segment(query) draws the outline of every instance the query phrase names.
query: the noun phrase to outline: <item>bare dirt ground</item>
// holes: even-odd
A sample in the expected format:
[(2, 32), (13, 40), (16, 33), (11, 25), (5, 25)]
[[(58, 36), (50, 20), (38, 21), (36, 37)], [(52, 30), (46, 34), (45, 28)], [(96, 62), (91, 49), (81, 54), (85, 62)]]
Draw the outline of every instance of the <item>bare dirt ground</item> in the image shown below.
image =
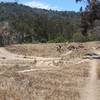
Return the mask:
[(72, 43), (52, 44), (30, 44), (14, 45), (3, 48), (0, 48), (0, 100), (100, 100), (100, 85), (99, 87), (100, 81), (99, 82), (100, 76), (100, 67), (99, 69), (100, 63), (100, 46), (99, 42), (90, 42), (88, 43)]

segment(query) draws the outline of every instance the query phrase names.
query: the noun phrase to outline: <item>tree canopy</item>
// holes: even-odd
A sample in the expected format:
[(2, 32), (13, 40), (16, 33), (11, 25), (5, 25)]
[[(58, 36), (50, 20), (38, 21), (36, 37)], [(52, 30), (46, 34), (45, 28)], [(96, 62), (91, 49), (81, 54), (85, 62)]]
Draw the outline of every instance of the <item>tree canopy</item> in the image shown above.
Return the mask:
[[(0, 30), (1, 36), (4, 40), (1, 39), (0, 38), (0, 42), (2, 40), (3, 45), (4, 44), (15, 43), (30, 43), (47, 42), (58, 42), (71, 41), (73, 38), (74, 33), (78, 32), (79, 28), (79, 26), (80, 18), (79, 13), (77, 13), (73, 11), (57, 11), (34, 8), (31, 8), (27, 6), (21, 4), (15, 3), (2, 3), (4, 2), (0, 3), (0, 25), (1, 23)], [(2, 28), (5, 27), (5, 29)]]
[[(85, 0), (83, 1), (87, 1), (87, 4), (84, 11), (81, 12), (81, 31), (83, 35), (87, 35), (87, 33), (88, 29), (89, 29), (93, 28), (94, 24), (94, 23), (96, 20), (100, 20), (100, 0)], [(82, 2), (83, 0), (76, 0), (76, 2)]]

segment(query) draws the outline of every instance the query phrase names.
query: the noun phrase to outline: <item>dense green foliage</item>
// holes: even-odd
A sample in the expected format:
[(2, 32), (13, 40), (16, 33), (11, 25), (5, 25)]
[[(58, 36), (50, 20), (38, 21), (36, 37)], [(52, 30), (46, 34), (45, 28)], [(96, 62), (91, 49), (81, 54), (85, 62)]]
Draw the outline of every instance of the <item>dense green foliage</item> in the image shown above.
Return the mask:
[(48, 10), (33, 8), (27, 7), (29, 6), (20, 5), (16, 3), (0, 3), (0, 22), (2, 23), (7, 22), (11, 28), (10, 33), (10, 35), (13, 30), (13, 35), (14, 35), (18, 38), (17, 41), (18, 42), (22, 43), (24, 42), (28, 43), (29, 42), (50, 42), (50, 41), (54, 42), (58, 42), (71, 41), (73, 37), (73, 34), (79, 31), (79, 19), (80, 21), (79, 13), (78, 13), (71, 11), (56, 11)]
[[(82, 42), (88, 40), (93, 40), (97, 38), (95, 38), (91, 39), (91, 32), (88, 34), (90, 34), (89, 37), (85, 38), (85, 37), (81, 35), (80, 30), (80, 14), (73, 11), (56, 11), (41, 9), (33, 8), (27, 7), (29, 6), (20, 5), (16, 3), (0, 3), (0, 43), (4, 45), (4, 44), (21, 43), (35, 43), (42, 42), (43, 43), (48, 42), (58, 42), (75, 41), (80, 41)], [(96, 35), (95, 35), (96, 37), (98, 36)], [(92, 37), (94, 37), (93, 35)]]

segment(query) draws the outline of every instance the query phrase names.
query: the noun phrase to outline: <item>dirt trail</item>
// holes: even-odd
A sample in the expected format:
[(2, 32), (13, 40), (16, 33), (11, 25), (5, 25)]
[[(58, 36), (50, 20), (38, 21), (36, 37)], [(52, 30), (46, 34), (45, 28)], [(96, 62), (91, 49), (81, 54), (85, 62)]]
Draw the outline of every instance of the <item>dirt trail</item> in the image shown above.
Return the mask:
[[(90, 66), (91, 68), (89, 72), (89, 78), (86, 84), (86, 86), (83, 90), (81, 100), (100, 100), (99, 97), (99, 92), (98, 87), (99, 87), (98, 83), (99, 79), (98, 81), (97, 69), (98, 65), (98, 60), (96, 59), (91, 59), (93, 60), (89, 60)], [(94, 53), (99, 55), (100, 54), (99, 50), (98, 52), (94, 47), (93, 49)]]
[[(21, 55), (15, 54), (14, 54), (8, 51), (4, 48), (2, 48), (4, 47), (0, 48), (0, 62), (1, 60), (0, 65), (2, 65), (2, 62), (3, 60), (3, 62), (5, 61), (10, 62), (8, 63), (7, 64), (7, 65), (11, 63), (12, 65), (12, 62), (15, 62), (14, 65), (16, 62), (17, 59), (19, 65), (23, 60), (25, 62), (30, 61), (35, 63), (35, 67), (34, 68), (26, 69), (19, 71), (17, 72), (19, 73), (23, 73), (36, 71), (41, 70), (53, 70), (60, 69), (61, 68), (59, 64), (62, 62), (60, 61), (63, 61), (63, 65), (64, 63), (68, 63), (68, 62), (72, 64), (79, 64), (83, 62), (88, 62), (88, 60), (86, 59), (82, 60), (84, 59), (77, 59), (69, 61), (62, 60), (62, 58), (64, 56), (66, 56), (70, 54), (71, 53), (73, 52), (71, 51), (65, 53), (67, 54), (64, 55), (60, 55), (62, 56), (58, 58), (56, 57), (48, 57), (50, 58), (42, 57), (28, 56)], [(6, 65), (6, 64), (7, 63), (4, 63), (3, 64), (4, 65)]]
[(4, 58), (10, 60), (17, 60), (15, 59), (20, 60), (34, 60), (35, 59), (40, 61), (43, 60), (41, 61), (45, 60), (48, 61), (51, 60), (55, 60), (53, 59), (58, 60), (61, 58), (48, 58), (40, 57), (30, 56), (26, 56), (22, 55), (14, 54), (6, 50), (5, 48), (1, 47), (0, 50), (0, 59)]
[[(19, 63), (19, 65), (22, 61), (25, 62), (30, 61), (34, 63), (36, 67), (39, 67), (44, 66), (46, 69), (41, 69), (44, 70), (46, 70), (47, 68), (47, 71), (51, 65), (53, 68), (50, 69), (52, 69), (57, 66), (54, 65), (55, 62), (55, 64), (60, 63), (58, 62), (62, 59), (59, 57), (60, 58), (54, 57), (48, 57), (50, 58), (42, 57), (28, 56), (21, 55), (15, 54), (14, 54), (8, 51), (4, 48), (2, 48), (4, 47), (0, 48), (0, 62), (1, 60), (0, 65), (2, 65), (2, 62), (7, 61), (7, 62), (11, 61), (9, 62), (14, 62), (18, 61)], [(27, 70), (27, 69), (24, 71), (21, 72), (27, 72), (36, 70), (38, 69), (33, 69)]]
[(95, 60), (91, 60), (90, 63), (91, 69), (89, 73), (89, 79), (86, 86), (83, 90), (83, 91), (82, 95), (81, 100), (98, 100), (97, 97), (98, 92), (97, 89), (98, 91), (97, 86), (97, 82), (98, 78), (97, 80), (97, 74), (96, 70), (97, 66), (97, 61)]
[(3, 58), (9, 59), (13, 59), (17, 58), (17, 55), (13, 54), (9, 52), (5, 49), (3, 48), (4, 47), (0, 48), (0, 56), (1, 60)]

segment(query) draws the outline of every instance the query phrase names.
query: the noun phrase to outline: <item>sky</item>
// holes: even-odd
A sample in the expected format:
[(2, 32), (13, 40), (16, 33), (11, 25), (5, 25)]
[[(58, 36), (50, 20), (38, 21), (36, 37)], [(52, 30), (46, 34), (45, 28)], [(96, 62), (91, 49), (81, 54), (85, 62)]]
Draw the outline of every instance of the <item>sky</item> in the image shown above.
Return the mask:
[[(63, 11), (79, 11), (80, 7), (84, 5), (86, 3), (80, 3), (76, 4), (75, 0), (18, 0), (18, 4), (19, 3), (35, 8), (38, 8), (49, 9)], [(5, 2), (13, 2), (16, 0), (0, 0), (1, 3), (2, 1)]]

